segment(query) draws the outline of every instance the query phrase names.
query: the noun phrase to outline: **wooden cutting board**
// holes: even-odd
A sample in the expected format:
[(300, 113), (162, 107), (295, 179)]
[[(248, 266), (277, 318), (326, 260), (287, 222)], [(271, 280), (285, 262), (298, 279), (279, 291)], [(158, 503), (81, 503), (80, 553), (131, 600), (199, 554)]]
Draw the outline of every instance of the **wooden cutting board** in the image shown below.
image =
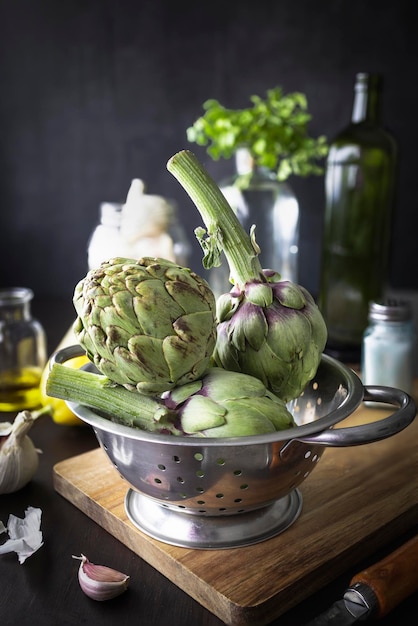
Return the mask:
[[(102, 450), (98, 449), (58, 463), (53, 470), (55, 490), (228, 625), (263, 625), (280, 616), (370, 554), (412, 528), (418, 522), (418, 417), (405, 430), (383, 441), (356, 447), (327, 448), (315, 471), (302, 483), (303, 510), (296, 522), (288, 529), (276, 537), (248, 547), (218, 550), (200, 550), (175, 547), (150, 538), (135, 527), (125, 514), (124, 501), (127, 487)], [(343, 423), (344, 427), (379, 419), (390, 413), (382, 409), (374, 410), (361, 407)]]

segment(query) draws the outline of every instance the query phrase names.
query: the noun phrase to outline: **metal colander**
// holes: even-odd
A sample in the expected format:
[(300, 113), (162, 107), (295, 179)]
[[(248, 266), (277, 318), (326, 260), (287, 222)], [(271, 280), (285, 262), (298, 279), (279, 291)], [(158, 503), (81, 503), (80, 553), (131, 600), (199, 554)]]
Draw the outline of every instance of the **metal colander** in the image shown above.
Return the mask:
[[(407, 426), (415, 417), (416, 407), (409, 395), (399, 390), (387, 387), (364, 387), (353, 371), (331, 357), (323, 355), (315, 379), (310, 382), (300, 396), (288, 404), (298, 427), (265, 435), (230, 438), (200, 438), (155, 434), (114, 423), (85, 406), (69, 403), (71, 410), (82, 420), (92, 426), (101, 446), (119, 473), (129, 484), (125, 502), (126, 512), (133, 524), (152, 537), (174, 545), (199, 548), (219, 548), (249, 545), (276, 535), (290, 526), (302, 512), (302, 498), (298, 487), (313, 471), (327, 446), (349, 446), (369, 443), (390, 437)], [(364, 400), (387, 403), (397, 408), (393, 414), (379, 421), (354, 427), (333, 429), (335, 425), (349, 416)], [(73, 346), (57, 352), (52, 360), (62, 363), (80, 353), (80, 348)]]

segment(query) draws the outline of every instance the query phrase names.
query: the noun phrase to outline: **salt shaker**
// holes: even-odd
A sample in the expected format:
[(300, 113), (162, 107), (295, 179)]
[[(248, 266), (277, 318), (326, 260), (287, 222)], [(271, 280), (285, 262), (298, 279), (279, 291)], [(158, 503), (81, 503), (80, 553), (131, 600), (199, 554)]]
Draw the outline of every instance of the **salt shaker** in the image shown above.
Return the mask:
[(42, 373), (47, 357), (47, 349), (45, 332), (40, 322), (33, 318), (31, 312), (31, 301), (34, 295), (31, 289), (21, 287), (0, 290), (0, 410), (8, 412), (37, 408), (40, 404), (40, 393), (39, 386)]
[(121, 237), (120, 232), (122, 204), (111, 202), (104, 202), (100, 204), (99, 216), (100, 214), (100, 221), (95, 228), (88, 242), (88, 268), (93, 269), (99, 267), (102, 262), (112, 257), (125, 256), (124, 242)]
[(391, 301), (385, 302), (371, 302), (369, 308), (369, 324), (364, 333), (362, 352), (362, 377), (364, 385), (382, 385), (397, 388), (411, 394), (413, 389), (414, 363), (416, 334), (413, 321), (412, 308), (408, 302)]

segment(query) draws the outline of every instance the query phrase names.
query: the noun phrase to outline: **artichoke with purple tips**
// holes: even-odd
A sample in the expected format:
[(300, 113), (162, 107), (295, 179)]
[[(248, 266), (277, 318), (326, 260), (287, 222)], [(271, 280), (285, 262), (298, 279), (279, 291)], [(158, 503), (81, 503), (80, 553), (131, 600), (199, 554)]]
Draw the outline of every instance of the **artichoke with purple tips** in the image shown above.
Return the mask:
[(283, 400), (268, 391), (260, 380), (249, 375), (228, 371), (213, 366), (200, 380), (179, 387), (163, 395), (165, 406), (177, 412), (182, 431), (189, 435), (205, 437), (223, 437), (246, 436), (269, 433), (293, 427), (295, 423)]
[(99, 268), (90, 271), (76, 286), (73, 301), (78, 316), (74, 325), (74, 332), (80, 344), (100, 372), (116, 383), (152, 396), (199, 378), (208, 369), (216, 338), (216, 310), (215, 299), (206, 281), (190, 270), (167, 260), (146, 257), (137, 261), (124, 258), (115, 258), (101, 264)]
[(220, 254), (224, 252), (229, 265), (232, 288), (230, 292), (221, 296), (217, 303), (217, 339), (213, 357), (217, 364), (226, 369), (249, 374), (260, 379), (268, 389), (286, 401), (297, 397), (316, 373), (327, 338), (327, 329), (322, 316), (311, 295), (304, 288), (287, 281), (280, 281), (280, 276), (274, 269), (263, 270), (258, 258), (259, 250), (255, 238), (255, 225), (247, 235), (219, 188), (191, 151), (183, 150), (169, 160), (167, 167), (184, 188), (194, 202), (207, 228), (197, 228), (195, 232), (204, 252), (203, 264), (206, 269), (220, 265)]

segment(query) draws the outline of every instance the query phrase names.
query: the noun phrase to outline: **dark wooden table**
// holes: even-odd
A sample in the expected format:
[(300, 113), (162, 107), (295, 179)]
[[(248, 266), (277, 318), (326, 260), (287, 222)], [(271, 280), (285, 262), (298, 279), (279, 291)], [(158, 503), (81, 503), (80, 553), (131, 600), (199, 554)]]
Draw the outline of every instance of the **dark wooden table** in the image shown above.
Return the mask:
[[(109, 534), (69, 502), (55, 492), (52, 483), (52, 468), (57, 462), (97, 447), (95, 436), (88, 427), (73, 427), (57, 425), (48, 417), (44, 417), (33, 428), (30, 434), (35, 446), (42, 450), (39, 469), (35, 477), (25, 488), (14, 494), (0, 496), (0, 519), (6, 525), (10, 513), (23, 518), (27, 506), (39, 507), (42, 511), (41, 527), (45, 544), (21, 566), (15, 553), (0, 555), (0, 626), (66, 626), (84, 624), (92, 626), (130, 626), (135, 623), (144, 626), (160, 626), (181, 624), (185, 626), (216, 626), (222, 622)], [(130, 586), (127, 592), (116, 599), (103, 603), (92, 601), (81, 592), (77, 578), (78, 563), (71, 555), (86, 554), (92, 562), (110, 566), (130, 574)], [(351, 577), (355, 572), (379, 559), (416, 533), (418, 530), (418, 526), (369, 558), (322, 590), (272, 623), (278, 626), (303, 626), (304, 622), (314, 617), (342, 595)], [(51, 349), (56, 346), (71, 321), (72, 311), (67, 304), (54, 303), (38, 310), (38, 317), (46, 328)], [(379, 622), (383, 626), (415, 623), (418, 616), (418, 592), (405, 601), (388, 616)], [(0, 420), (7, 420), (14, 416), (0, 413)]]

